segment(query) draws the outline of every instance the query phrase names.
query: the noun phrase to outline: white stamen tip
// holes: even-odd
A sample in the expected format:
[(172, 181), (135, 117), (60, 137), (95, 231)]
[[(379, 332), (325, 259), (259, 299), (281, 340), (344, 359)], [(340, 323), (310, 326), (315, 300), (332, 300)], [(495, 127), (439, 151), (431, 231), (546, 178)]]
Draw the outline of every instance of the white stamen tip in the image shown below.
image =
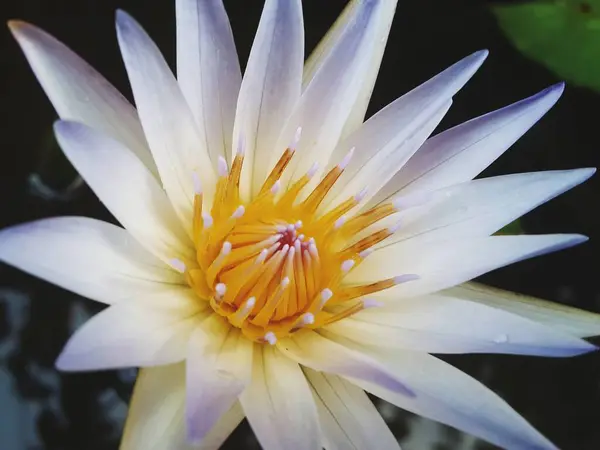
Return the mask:
[(303, 223), (301, 220), (298, 220), (294, 225), (296, 229), (298, 229), (302, 227)]
[(172, 268), (176, 270), (181, 273), (185, 273), (186, 269), (186, 267), (185, 263), (181, 260), (177, 258), (172, 258), (169, 262)]
[(245, 211), (245, 207), (242, 205), (240, 205), (234, 212), (231, 217), (231, 218), (235, 219), (239, 219), (240, 218), (244, 215)]
[(218, 295), (221, 296), (225, 295), (226, 291), (226, 285), (223, 283), (219, 283), (215, 286), (215, 290)]
[(287, 226), (283, 225), (276, 225), (275, 230), (281, 233), (287, 231)]
[(368, 192), (368, 190), (365, 186), (359, 193), (355, 195), (354, 200), (358, 203), (360, 203), (366, 196)]
[(359, 253), (359, 257), (362, 259), (364, 259), (373, 253), (373, 249), (369, 248), (370, 249), (366, 249)]
[(310, 313), (307, 313), (302, 316), (302, 324), (305, 325), (309, 325), (314, 323), (315, 319), (314, 314)]
[(243, 157), (245, 154), (246, 145), (245, 140), (245, 136), (243, 135), (242, 134), (239, 138), (237, 147), (236, 152), (238, 156)]
[(254, 307), (256, 303), (256, 298), (254, 297), (250, 297), (245, 303), (244, 309), (246, 310), (250, 309)]
[(333, 296), (333, 292), (328, 288), (326, 288), (321, 291), (321, 296), (322, 302), (326, 302), (327, 301)]
[(315, 162), (310, 168), (307, 173), (306, 175), (308, 179), (310, 179), (315, 175), (318, 170), (319, 166), (317, 162)]
[(352, 147), (350, 150), (339, 164), (338, 167), (339, 169), (344, 170), (348, 165), (352, 157), (355, 150), (355, 147)]
[(298, 127), (295, 132), (293, 140), (289, 147), (289, 148), (291, 151), (295, 151), (301, 138), (302, 132), (302, 127)]
[(284, 277), (281, 282), (281, 286), (282, 288), (286, 288), (290, 283), (290, 281), (289, 277)]
[(339, 229), (346, 221), (347, 220), (345, 216), (341, 216), (339, 219), (338, 218), (334, 224), (334, 229)]
[(221, 252), (223, 255), (227, 255), (231, 252), (232, 248), (232, 244), (228, 241), (225, 241), (222, 246)]
[(196, 171), (192, 172), (192, 178), (194, 191), (196, 195), (201, 195), (202, 193), (202, 187), (200, 178)]
[(268, 255), (268, 251), (267, 249), (263, 249), (259, 255), (256, 260), (257, 263), (261, 263), (265, 261)]
[(210, 228), (213, 224), (213, 219), (211, 215), (207, 214), (202, 214), (203, 223), (203, 227), (206, 228)]
[(280, 191), (281, 187), (281, 181), (279, 180), (277, 180), (273, 185), (270, 190), (270, 191), (272, 194), (276, 194)]
[(370, 308), (381, 307), (385, 305), (381, 302), (371, 298), (367, 298), (362, 300), (363, 308), (367, 309)]
[(226, 160), (221, 156), (219, 156), (218, 161), (217, 168), (218, 174), (220, 177), (224, 177), (228, 175), (228, 169)]
[(349, 260), (345, 260), (341, 265), (341, 269), (343, 272), (347, 272), (350, 271), (355, 264), (355, 261), (351, 259), (347, 259)]
[(397, 223), (392, 226), (388, 228), (388, 231), (392, 234), (393, 234), (398, 231), (401, 227), (403, 222), (399, 221)]
[(264, 336), (264, 340), (270, 344), (271, 345), (275, 345), (277, 341), (277, 339), (276, 335), (272, 332), (267, 332)]
[(405, 274), (394, 277), (394, 282), (397, 284), (413, 281), (420, 279), (419, 275), (413, 274)]
[(300, 242), (304, 241), (305, 237), (305, 235), (304, 234), (300, 234), (298, 237), (298, 239)]

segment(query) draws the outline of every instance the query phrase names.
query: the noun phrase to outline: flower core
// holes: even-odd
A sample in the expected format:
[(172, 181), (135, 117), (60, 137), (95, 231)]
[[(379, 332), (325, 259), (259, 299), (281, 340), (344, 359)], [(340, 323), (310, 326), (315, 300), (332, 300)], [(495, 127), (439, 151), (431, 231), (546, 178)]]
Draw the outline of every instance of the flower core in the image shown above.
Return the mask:
[(348, 285), (343, 283), (344, 277), (367, 257), (371, 248), (395, 232), (395, 228), (385, 228), (358, 238), (358, 233), (397, 211), (395, 203), (385, 203), (347, 219), (346, 215), (360, 203), (364, 196), (364, 191), (319, 216), (317, 210), (350, 161), (353, 150), (327, 174), (305, 199), (299, 200), (300, 195), (316, 172), (316, 165), (284, 191), (279, 180), (295, 153), (293, 146), (287, 148), (265, 181), (257, 196), (245, 205), (239, 198), (239, 185), (244, 155), (243, 151), (238, 151), (229, 171), (225, 159), (220, 158), (218, 166), (219, 177), (214, 200), (210, 211), (203, 211), (203, 198), (199, 181), (195, 178), (196, 192), (194, 203), (193, 238), (196, 245), (197, 260), (190, 265), (177, 260), (172, 264), (185, 272), (187, 282), (201, 299), (209, 299), (211, 308), (253, 341), (275, 344), (276, 340), (306, 328), (318, 328), (340, 320), (368, 307), (378, 305), (374, 300), (360, 297), (391, 287), (412, 277), (406, 276), (383, 280), (369, 285)]

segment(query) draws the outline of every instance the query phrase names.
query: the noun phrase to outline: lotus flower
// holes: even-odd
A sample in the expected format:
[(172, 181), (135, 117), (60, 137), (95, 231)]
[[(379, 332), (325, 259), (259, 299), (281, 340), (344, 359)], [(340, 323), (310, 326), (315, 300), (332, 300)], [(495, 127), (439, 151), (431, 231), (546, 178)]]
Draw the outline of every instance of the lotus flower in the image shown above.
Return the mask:
[(487, 57), (485, 50), (468, 56), (363, 122), (396, 5), (396, 0), (353, 0), (305, 64), (301, 0), (267, 0), (243, 79), (226, 13), (220, 0), (177, 0), (177, 78), (143, 29), (123, 11), (116, 14), (118, 40), (135, 99), (135, 108), (89, 65), (43, 31), (22, 22), (10, 22), (11, 29), (60, 117), (54, 128), (63, 151), (121, 226), (83, 217), (50, 218), (5, 229), (0, 234), (0, 260), (109, 307), (80, 327), (57, 360), (57, 368), (71, 372), (140, 366), (121, 449), (216, 449), (245, 416), (264, 449), (399, 449), (398, 444), (364, 391), (405, 409), (466, 431), (505, 448), (555, 448), (491, 390), (429, 353), (507, 353), (562, 357), (585, 353), (596, 348), (581, 338), (600, 333), (598, 316), (470, 284), (471, 279), (502, 266), (585, 241), (581, 235), (498, 236), (493, 234), (526, 212), (587, 179), (594, 169), (526, 173), (473, 180), (546, 112), (558, 99), (564, 86), (556, 85), (524, 100), (429, 137), (451, 105), (452, 99)]

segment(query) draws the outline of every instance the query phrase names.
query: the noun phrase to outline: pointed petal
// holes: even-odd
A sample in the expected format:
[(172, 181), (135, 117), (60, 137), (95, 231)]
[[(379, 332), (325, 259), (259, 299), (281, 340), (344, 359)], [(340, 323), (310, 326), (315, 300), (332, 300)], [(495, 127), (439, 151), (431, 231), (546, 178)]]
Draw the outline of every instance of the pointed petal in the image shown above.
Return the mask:
[(569, 334), (583, 338), (600, 335), (600, 314), (590, 312), (564, 305), (543, 300), (521, 294), (506, 291), (476, 283), (466, 283), (443, 292), (443, 293), (467, 300), (484, 304), (519, 315)]
[(190, 336), (186, 369), (186, 412), (187, 434), (189, 442), (201, 442), (220, 419), (237, 401), (238, 397), (250, 382), (251, 376), (253, 344), (237, 330), (233, 330), (224, 318), (213, 314), (196, 329)]
[(42, 30), (25, 22), (11, 21), (9, 27), (21, 47), (35, 74), (61, 119), (78, 121), (109, 135), (126, 145), (156, 177), (156, 167), (149, 149), (135, 108), (103, 77), (88, 64), (63, 44)]
[(277, 139), (286, 120), (300, 96), (302, 72), (304, 56), (304, 33), (301, 2), (297, 0), (267, 0), (265, 4), (240, 91), (234, 129), (234, 145), (245, 145), (245, 161), (240, 188), (244, 198), (249, 198), (251, 190), (256, 195), (267, 175), (267, 164), (274, 154), (277, 159), (291, 141), (287, 142), (281, 147), (276, 147)]
[(175, 285), (184, 282), (182, 276), (162, 263), (142, 247), (123, 229), (114, 225), (93, 219), (81, 217), (61, 217), (41, 220), (11, 227), (0, 231), (0, 260), (38, 277), (83, 296), (101, 302), (110, 304), (135, 298), (141, 298), (159, 290), (165, 285)]
[(184, 409), (186, 384), (185, 383), (185, 363), (178, 364), (141, 369), (134, 390), (122, 440), (120, 450), (160, 449), (179, 450), (217, 450), (244, 418), (244, 414), (237, 401), (233, 406), (221, 419), (199, 445), (187, 444), (185, 432)]
[(545, 114), (556, 102), (562, 93), (564, 85), (558, 84), (526, 99), (469, 121), (441, 133), (428, 140), (392, 181), (394, 189), (389, 189), (389, 196), (399, 192), (403, 195), (421, 190), (434, 190), (473, 179), (505, 151)]
[(369, 380), (385, 386), (404, 395), (413, 395), (410, 386), (405, 385), (403, 381), (384, 369), (382, 365), (360, 353), (351, 350), (313, 331), (308, 331), (298, 336), (283, 339), (277, 342), (278, 348), (287, 356), (302, 365), (317, 371), (327, 372), (333, 374)]
[[(387, 40), (396, 8), (397, 0), (384, 0), (382, 9), (378, 17), (377, 32), (374, 38), (375, 43), (371, 49), (369, 71), (365, 76), (351, 114), (348, 118), (342, 135), (344, 136), (359, 128), (363, 121), (371, 96), (379, 70)], [(346, 6), (343, 12), (310, 56), (305, 65), (303, 81), (303, 88), (308, 85), (327, 57), (337, 42), (344, 28), (348, 23), (354, 9), (360, 0), (351, 0)]]
[(501, 236), (481, 237), (441, 241), (428, 241), (421, 243), (419, 237), (393, 244), (376, 251), (354, 269), (346, 278), (348, 282), (365, 284), (404, 274), (417, 274), (420, 279), (400, 284), (385, 291), (385, 295), (400, 298), (422, 295), (451, 287), (472, 279), (497, 268), (525, 259), (566, 248), (584, 242), (587, 238), (580, 235), (558, 235)]
[(189, 105), (194, 116), (201, 140), (205, 141), (211, 160), (216, 162), (219, 156), (228, 158), (232, 147), (231, 143), (236, 104), (241, 82), (241, 73), (231, 27), (221, 0), (176, 0), (177, 34), (177, 76), (180, 88)]
[(56, 137), (67, 157), (107, 208), (132, 235), (151, 252), (166, 262), (176, 257), (181, 258), (194, 259), (193, 244), (181, 226), (166, 195), (156, 180), (147, 169), (123, 144), (84, 125), (74, 122), (59, 121), (55, 125)]
[[(339, 163), (350, 148), (357, 148), (343, 176), (332, 190), (332, 194), (342, 191), (336, 186), (345, 187), (341, 202), (348, 197), (348, 192), (357, 192), (369, 183), (371, 196), (375, 195), (402, 167), (435, 128), (449, 107), (452, 98), (468, 81), (475, 73), (487, 57), (488, 51), (479, 51), (457, 62), (436, 76), (401, 97), (370, 118), (364, 125), (338, 144), (331, 157), (329, 168)], [(380, 181), (378, 179), (382, 171), (386, 174)], [(415, 134), (421, 134), (421, 139), (414, 139)], [(409, 140), (411, 145), (406, 145)], [(385, 164), (390, 160), (390, 165)]]
[(202, 181), (207, 199), (212, 199), (216, 177), (206, 148), (200, 138), (191, 112), (172, 73), (157, 47), (137, 22), (124, 12), (117, 11), (117, 35), (141, 122), (160, 175), (163, 186), (184, 226), (189, 230), (192, 223), (192, 204), (194, 196), (193, 172), (197, 173)]
[[(427, 200), (420, 205), (408, 209), (379, 223), (377, 227), (390, 226), (400, 220), (402, 225), (398, 231), (385, 242), (386, 245), (416, 237), (433, 240), (452, 239), (491, 235), (526, 213), (588, 179), (596, 169), (577, 169), (564, 171), (550, 171), (516, 174), (473, 180), (426, 194)], [(416, 192), (414, 196), (422, 195)]]
[(396, 439), (375, 407), (363, 390), (358, 388), (340, 377), (304, 368), (304, 372), (311, 387), (317, 407), (325, 441), (324, 445), (327, 450), (344, 450), (348, 449), (359, 450), (371, 447), (375, 441), (379, 450), (399, 450), (400, 447)]
[[(378, 31), (378, 16), (381, 12), (385, 3), (381, 0), (362, 1), (354, 10), (352, 16), (336, 44), (304, 92), (283, 130), (276, 148), (284, 148), (292, 141), (298, 127), (302, 127), (302, 135), (297, 146), (298, 150), (297, 154), (286, 171), (282, 180), (284, 185), (290, 180), (302, 176), (317, 161), (321, 170), (326, 166), (335, 147), (358, 96), (360, 88), (369, 72), (370, 57)], [(280, 155), (276, 155), (269, 164), (269, 168), (274, 165)]]
[(518, 449), (555, 449), (556, 447), (513, 410), (508, 404), (490, 390), (466, 374), (444, 362), (425, 353), (363, 349), (365, 353), (376, 359), (407, 380), (416, 393), (414, 397), (401, 396), (375, 383), (357, 380), (349, 380), (374, 395), (410, 412), (438, 421), (479, 437), (503, 448)]
[(498, 353), (532, 355), (558, 357), (568, 357), (595, 350), (595, 346), (575, 337), (511, 313), (476, 303), (444, 295), (430, 295), (395, 301), (391, 298), (383, 307), (364, 310), (348, 319), (333, 324), (327, 327), (327, 331), (364, 344), (432, 353)]
[[(364, 161), (360, 167), (354, 167), (349, 170), (345, 170), (338, 183), (334, 186), (330, 195), (334, 199), (324, 208), (334, 208), (357, 193), (366, 188), (367, 192), (363, 200), (364, 208), (371, 204), (370, 200), (379, 192), (406, 162), (419, 148), (439, 124), (449, 109), (452, 102), (448, 101), (432, 115), (410, 135), (397, 144), (391, 143), (372, 153), (372, 157), (368, 161)], [(354, 155), (349, 163), (354, 162)], [(339, 183), (340, 189), (335, 189)], [(340, 192), (337, 196), (335, 191)]]
[[(201, 313), (197, 302), (190, 302), (187, 310), (173, 311), (156, 310), (128, 304), (114, 305), (104, 310), (85, 323), (70, 339), (58, 358), (56, 364), (57, 368), (64, 371), (77, 371), (98, 370), (131, 367), (144, 367), (168, 364), (181, 361), (187, 357), (186, 345), (190, 335)], [(179, 295), (174, 289), (173, 295)]]
[(322, 447), (320, 440), (321, 435), (316, 407), (304, 374), (297, 364), (283, 355), (274, 347), (263, 345), (256, 345), (253, 366), (252, 383), (242, 394), (240, 401), (250, 424), (264, 450), (278, 450), (282, 449), (299, 450), (314, 450)]

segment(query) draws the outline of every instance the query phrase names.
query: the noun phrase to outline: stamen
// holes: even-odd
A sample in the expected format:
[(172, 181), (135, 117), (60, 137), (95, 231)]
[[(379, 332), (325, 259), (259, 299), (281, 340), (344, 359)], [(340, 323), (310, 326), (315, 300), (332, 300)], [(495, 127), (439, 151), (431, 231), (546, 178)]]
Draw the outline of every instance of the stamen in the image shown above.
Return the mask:
[(271, 345), (275, 345), (277, 341), (277, 337), (276, 336), (273, 332), (269, 331), (264, 336), (264, 340), (270, 344)]
[(200, 178), (197, 172), (193, 171), (192, 174), (192, 178), (194, 189), (195, 194), (198, 195), (202, 195), (202, 186)]
[(169, 262), (172, 268), (181, 273), (185, 273), (186, 271), (186, 267), (185, 263), (181, 260), (176, 258), (172, 258)]
[(346, 260), (341, 264), (341, 268), (342, 272), (346, 273), (350, 271), (355, 264), (355, 261), (351, 259), (347, 260)]
[(227, 177), (228, 175), (228, 168), (226, 160), (221, 156), (218, 157), (217, 171), (219, 176), (222, 177)]
[(244, 215), (245, 211), (245, 207), (242, 205), (240, 205), (234, 212), (231, 217), (233, 219), (238, 219), (240, 218)]

